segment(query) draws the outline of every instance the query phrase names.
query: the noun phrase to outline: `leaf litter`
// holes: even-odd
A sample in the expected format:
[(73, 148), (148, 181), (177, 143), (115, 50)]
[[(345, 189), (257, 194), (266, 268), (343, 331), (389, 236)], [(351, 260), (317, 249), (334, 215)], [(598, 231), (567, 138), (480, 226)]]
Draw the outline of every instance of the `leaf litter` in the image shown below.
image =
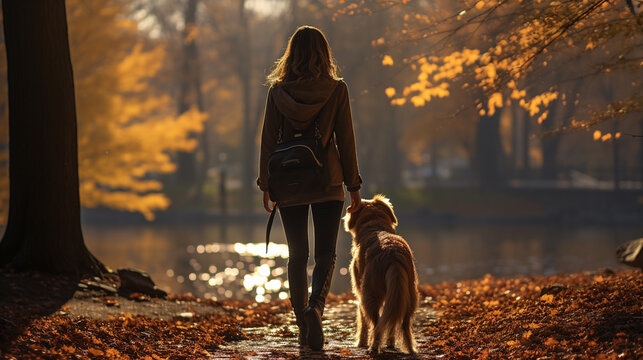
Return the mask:
[[(613, 359), (643, 359), (643, 275), (639, 270), (608, 271), (503, 279), (487, 275), (483, 279), (418, 286), (423, 299), (414, 328), (418, 345), (418, 358), (481, 359), (530, 358), (537, 359), (578, 358)], [(372, 358), (365, 350), (353, 347), (355, 303), (351, 294), (329, 295), (324, 324), (328, 332), (327, 352), (314, 354), (298, 350), (296, 331), (288, 300), (259, 303), (248, 301), (215, 301), (187, 295), (170, 295), (167, 299), (146, 301), (153, 308), (164, 302), (181, 303), (188, 311), (177, 311), (172, 318), (160, 318), (147, 312), (144, 316), (123, 312), (98, 318), (77, 315), (74, 308), (64, 303), (48, 313), (43, 313), (41, 306), (25, 299), (6, 297), (0, 298), (0, 358), (41, 359), (73, 358), (84, 359), (127, 359), (288, 358)], [(94, 303), (112, 311), (130, 299), (110, 298)], [(377, 359), (408, 358), (394, 351), (387, 351)], [(25, 321), (25, 308), (38, 314)], [(212, 307), (217, 311), (202, 313), (203, 306)]]

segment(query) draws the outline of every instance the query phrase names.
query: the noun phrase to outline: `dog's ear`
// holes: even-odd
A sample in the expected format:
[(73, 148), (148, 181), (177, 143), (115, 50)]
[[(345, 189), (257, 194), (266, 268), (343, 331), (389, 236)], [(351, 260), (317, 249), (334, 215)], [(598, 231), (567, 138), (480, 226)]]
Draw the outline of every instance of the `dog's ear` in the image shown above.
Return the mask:
[(397, 225), (397, 219), (393, 211), (393, 206), (388, 198), (381, 194), (379, 194), (374, 196), (373, 201), (375, 205), (379, 208), (383, 210), (390, 219), (393, 226)]

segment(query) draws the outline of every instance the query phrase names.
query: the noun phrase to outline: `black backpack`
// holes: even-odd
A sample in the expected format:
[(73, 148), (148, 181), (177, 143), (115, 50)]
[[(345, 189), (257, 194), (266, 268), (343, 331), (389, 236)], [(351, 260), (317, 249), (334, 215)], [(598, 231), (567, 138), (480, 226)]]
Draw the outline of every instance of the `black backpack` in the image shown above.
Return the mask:
[(277, 209), (282, 202), (295, 198), (301, 198), (301, 194), (312, 194), (324, 191), (326, 185), (323, 176), (323, 168), (326, 161), (327, 149), (322, 143), (317, 118), (308, 129), (294, 131), (292, 138), (288, 141), (283, 141), (283, 120), (280, 126), (278, 136), (278, 142), (268, 160), (268, 184), (270, 199), (276, 203), (269, 218), (266, 233), (266, 251), (268, 250), (269, 238), (272, 223)]
[(268, 160), (268, 183), (270, 198), (278, 204), (296, 198), (301, 198), (301, 194), (321, 192), (324, 187), (321, 180), (323, 167), (326, 160), (325, 156), (325, 148), (321, 143), (321, 138), (316, 119), (312, 127), (314, 131), (311, 135), (309, 130), (294, 132), (292, 140), (288, 141), (282, 141), (282, 129), (281, 127), (278, 142)]

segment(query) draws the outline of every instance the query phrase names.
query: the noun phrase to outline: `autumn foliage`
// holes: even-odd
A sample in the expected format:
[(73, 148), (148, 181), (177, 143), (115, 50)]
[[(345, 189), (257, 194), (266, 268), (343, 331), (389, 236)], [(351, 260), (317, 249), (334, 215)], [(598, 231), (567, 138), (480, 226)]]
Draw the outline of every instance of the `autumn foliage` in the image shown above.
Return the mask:
[[(516, 103), (541, 125), (548, 115), (548, 105), (556, 100), (573, 105), (577, 94), (569, 90), (569, 84), (587, 78), (606, 76), (616, 80), (624, 76), (641, 77), (641, 15), (628, 8), (625, 1), (591, 0), (539, 1), (505, 0), (439, 1), (426, 3), (404, 0), (329, 0), (328, 4), (335, 12), (335, 17), (369, 15), (386, 10), (398, 26), (385, 28), (384, 36), (372, 41), (373, 48), (389, 49), (389, 54), (382, 56), (382, 66), (396, 66), (400, 69), (410, 69), (416, 79), (398, 88), (391, 86), (385, 90), (392, 105), (403, 105), (409, 102), (417, 107), (426, 105), (435, 98), (443, 98), (455, 94), (462, 96), (462, 89), (473, 100), (476, 111), (481, 116), (491, 116), (500, 108)], [(635, 82), (618, 90), (614, 100), (602, 108), (595, 108), (580, 115), (569, 124), (556, 130), (563, 131), (588, 128), (607, 120), (623, 118), (630, 114), (643, 112), (643, 98), (641, 94), (641, 82)], [(408, 44), (417, 45), (412, 49), (403, 47)]]
[[(79, 169), (81, 203), (85, 208), (103, 206), (142, 214), (148, 219), (153, 219), (155, 211), (166, 209), (170, 200), (161, 192), (162, 186), (157, 175), (173, 172), (176, 168), (171, 154), (176, 151), (192, 151), (198, 143), (188, 135), (202, 131), (206, 115), (195, 109), (177, 115), (174, 101), (166, 89), (158, 86), (159, 73), (167, 57), (164, 43), (144, 41), (134, 20), (123, 16), (126, 12), (126, 3), (118, 0), (78, 1), (67, 1), (70, 46), (74, 75), (78, 125)], [(7, 149), (0, 149), (0, 211), (4, 212), (8, 209)], [(0, 113), (2, 141), (7, 142), (7, 113), (5, 105)], [(6, 75), (6, 63), (3, 46), (0, 56), (1, 70)], [(7, 103), (6, 83), (0, 92), (0, 102)]]
[(435, 323), (422, 331), (431, 339), (425, 345), (434, 355), (444, 355), (450, 359), (562, 358), (573, 357), (605, 359), (640, 359), (643, 355), (643, 335), (641, 298), (643, 298), (643, 276), (640, 271), (616, 272), (608, 271), (604, 273), (560, 275), (530, 278), (500, 279), (488, 276), (480, 280), (420, 286), (421, 292), (430, 298), (433, 307), (440, 311), (441, 315)]

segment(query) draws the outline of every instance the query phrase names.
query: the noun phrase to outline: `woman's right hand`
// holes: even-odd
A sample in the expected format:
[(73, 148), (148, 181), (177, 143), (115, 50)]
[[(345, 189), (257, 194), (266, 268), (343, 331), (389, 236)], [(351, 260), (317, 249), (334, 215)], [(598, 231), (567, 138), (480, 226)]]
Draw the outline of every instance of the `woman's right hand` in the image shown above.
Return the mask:
[(360, 192), (361, 191), (357, 190), (356, 191), (352, 191), (349, 193), (351, 202), (349, 207), (345, 210), (349, 213), (352, 213), (358, 210), (362, 205)]
[(263, 194), (263, 203), (265, 210), (269, 213), (270, 213), (274, 210), (275, 202), (272, 202), (272, 210), (270, 207), (270, 198), (269, 193), (268, 191), (264, 191)]

